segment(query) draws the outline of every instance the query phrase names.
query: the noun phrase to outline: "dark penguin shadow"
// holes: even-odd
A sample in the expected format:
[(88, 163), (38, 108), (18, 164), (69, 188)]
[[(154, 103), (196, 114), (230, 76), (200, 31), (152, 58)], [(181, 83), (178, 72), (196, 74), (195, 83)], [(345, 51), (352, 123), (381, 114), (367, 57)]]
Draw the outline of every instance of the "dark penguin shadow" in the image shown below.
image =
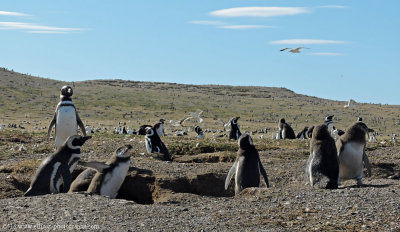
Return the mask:
[(338, 189), (342, 189), (357, 188), (365, 188), (369, 187), (374, 188), (386, 188), (392, 185), (393, 184), (385, 184), (379, 185), (369, 184), (365, 184), (359, 185), (355, 184), (357, 185), (343, 186), (338, 187)]
[(153, 172), (150, 170), (146, 169), (142, 169), (135, 167), (130, 167), (128, 171), (128, 173), (133, 172), (137, 172), (137, 174), (142, 174), (153, 175)]

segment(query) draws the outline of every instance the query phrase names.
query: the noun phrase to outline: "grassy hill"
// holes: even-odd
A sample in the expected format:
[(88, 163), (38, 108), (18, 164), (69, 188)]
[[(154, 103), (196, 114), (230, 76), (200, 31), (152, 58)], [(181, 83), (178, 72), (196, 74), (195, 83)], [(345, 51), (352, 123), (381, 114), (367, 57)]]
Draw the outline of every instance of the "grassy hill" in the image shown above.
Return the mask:
[[(267, 128), (275, 133), (278, 120), (283, 117), (292, 125), (296, 133), (306, 126), (314, 125), (323, 122), (324, 117), (330, 114), (335, 115), (335, 125), (339, 128), (344, 129), (359, 116), (363, 117), (368, 126), (387, 135), (394, 133), (400, 134), (400, 106), (359, 103), (352, 109), (343, 107), (347, 102), (322, 99), (294, 93), (293, 91), (283, 88), (230, 86), (216, 85), (188, 85), (169, 83), (144, 82), (117, 80), (96, 80), (71, 83), (36, 77), (19, 73), (2, 68), (0, 72), (0, 124), (16, 123), (22, 125), (28, 129), (41, 130), (49, 123), (59, 99), (60, 88), (67, 84), (72, 86), (74, 90), (73, 100), (84, 123), (95, 127), (100, 126), (112, 127), (117, 126), (119, 122), (125, 123), (128, 127), (137, 128), (142, 124), (153, 123), (161, 118), (169, 120), (179, 120), (189, 116), (189, 112), (204, 110), (202, 128), (222, 129), (222, 124), (218, 119), (227, 121), (234, 116), (241, 116), (239, 123), (243, 131), (248, 131)], [(188, 121), (187, 126), (197, 125), (195, 121)]]

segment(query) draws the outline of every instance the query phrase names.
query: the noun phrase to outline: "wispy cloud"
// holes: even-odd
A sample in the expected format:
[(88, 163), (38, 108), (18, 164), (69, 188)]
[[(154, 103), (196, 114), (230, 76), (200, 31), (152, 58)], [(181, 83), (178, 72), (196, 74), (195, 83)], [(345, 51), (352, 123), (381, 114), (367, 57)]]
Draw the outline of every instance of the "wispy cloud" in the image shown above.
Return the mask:
[(25, 17), (30, 16), (30, 15), (18, 12), (2, 11), (0, 11), (0, 15), (3, 16), (16, 16)]
[(309, 13), (311, 11), (307, 8), (303, 7), (236, 7), (238, 8), (233, 8), (223, 9), (211, 12), (209, 14), (213, 16), (220, 17), (271, 17), (280, 16), (293, 15)]
[(341, 9), (350, 8), (349, 6), (341, 5), (327, 5), (323, 6), (318, 6), (314, 8), (330, 8)]
[(188, 23), (194, 24), (207, 25), (221, 25), (225, 23), (221, 21), (205, 20), (199, 20), (197, 21), (189, 21)]
[(258, 25), (226, 25), (222, 26), (219, 26), (219, 28), (227, 29), (240, 30), (253, 29), (270, 28), (275, 28), (274, 26)]
[(61, 27), (45, 26), (31, 23), (21, 22), (0, 22), (0, 30), (22, 30), (29, 33), (41, 33), (54, 34), (58, 32), (58, 34), (63, 33), (68, 33), (80, 31), (85, 30), (82, 28), (67, 28)]
[(342, 56), (345, 54), (339, 53), (323, 52), (319, 52), (321, 53), (309, 53), (306, 55), (321, 56)]
[(331, 40), (310, 39), (309, 39), (290, 39), (286, 40), (283, 40), (271, 41), (270, 44), (293, 45), (297, 45), (314, 44), (342, 44), (346, 43), (345, 41)]

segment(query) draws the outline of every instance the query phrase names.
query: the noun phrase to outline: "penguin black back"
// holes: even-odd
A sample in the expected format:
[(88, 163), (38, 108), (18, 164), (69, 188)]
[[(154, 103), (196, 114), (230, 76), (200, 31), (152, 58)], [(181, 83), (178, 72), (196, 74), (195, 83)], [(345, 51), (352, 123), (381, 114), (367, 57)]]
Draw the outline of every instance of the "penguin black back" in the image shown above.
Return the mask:
[(242, 134), (240, 131), (240, 128), (238, 124), (238, 119), (241, 117), (235, 117), (230, 120), (231, 131), (230, 129), (229, 139), (233, 139), (238, 140), (239, 138)]
[(161, 140), (154, 128), (150, 127), (147, 127), (146, 130), (146, 134), (145, 138), (146, 148), (149, 154), (150, 153), (157, 152), (163, 154), (165, 160), (170, 161), (172, 160), (169, 152), (167, 148), (163, 142)]
[(292, 128), (289, 124), (287, 124), (284, 118), (281, 118), (279, 124), (278, 124), (280, 136), (280, 138), (287, 139), (295, 139), (296, 137), (296, 136), (293, 129)]
[(331, 189), (335, 189), (338, 187), (339, 169), (339, 162), (336, 148), (334, 140), (329, 133), (327, 125), (322, 124), (315, 127), (313, 131), (312, 138), (310, 142), (310, 155), (307, 163), (306, 172), (306, 176), (308, 176), (312, 186), (316, 183), (319, 187)]
[(25, 196), (34, 196), (60, 192), (60, 185), (61, 183), (60, 178), (62, 178), (63, 185), (63, 192), (68, 192), (71, 182), (71, 174), (70, 170), (76, 162), (75, 158), (80, 154), (80, 148), (87, 140), (91, 138), (90, 136), (84, 137), (78, 135), (74, 135), (69, 137), (65, 142), (64, 145), (42, 162), (37, 171), (34, 178), (31, 183), (30, 187), (24, 195)]
[(246, 133), (240, 136), (238, 143), (239, 149), (237, 153), (238, 155), (226, 178), (225, 183), (225, 189), (227, 189), (231, 179), (235, 173), (235, 194), (237, 194), (245, 188), (254, 187), (259, 187), (260, 183), (260, 173), (262, 174), (266, 183), (267, 187), (269, 187), (269, 183), (268, 179), (267, 174), (260, 160), (259, 154), (254, 145), (250, 135)]

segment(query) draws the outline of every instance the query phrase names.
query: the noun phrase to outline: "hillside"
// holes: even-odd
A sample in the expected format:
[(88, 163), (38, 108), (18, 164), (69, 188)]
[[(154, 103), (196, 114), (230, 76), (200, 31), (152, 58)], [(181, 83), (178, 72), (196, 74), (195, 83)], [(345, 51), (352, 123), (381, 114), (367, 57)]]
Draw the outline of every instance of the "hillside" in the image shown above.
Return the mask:
[[(227, 121), (234, 116), (241, 116), (239, 122), (243, 131), (267, 128), (274, 132), (279, 118), (284, 117), (294, 128), (296, 133), (305, 126), (313, 125), (322, 122), (324, 117), (330, 114), (335, 115), (335, 123), (338, 128), (345, 129), (350, 122), (361, 116), (368, 125), (386, 135), (393, 133), (400, 133), (400, 106), (373, 104), (357, 104), (356, 108), (351, 109), (343, 107), (347, 102), (329, 100), (298, 94), (284, 88), (231, 86), (215, 85), (187, 85), (168, 83), (142, 82), (118, 80), (99, 80), (70, 83), (36, 77), (15, 72), (2, 68), (0, 72), (0, 96), (2, 100), (0, 104), (1, 124), (16, 123), (21, 124), (28, 129), (43, 129), (49, 122), (59, 100), (59, 89), (66, 84), (73, 86), (74, 91), (73, 100), (85, 124), (96, 126), (114, 127), (120, 122), (126, 123), (128, 127), (136, 128), (141, 124), (154, 122), (161, 118), (169, 120), (179, 120), (187, 116), (189, 112), (204, 110), (202, 115), (204, 119), (203, 128), (221, 128), (222, 124), (219, 120)], [(186, 124), (193, 126), (195, 121)]]

